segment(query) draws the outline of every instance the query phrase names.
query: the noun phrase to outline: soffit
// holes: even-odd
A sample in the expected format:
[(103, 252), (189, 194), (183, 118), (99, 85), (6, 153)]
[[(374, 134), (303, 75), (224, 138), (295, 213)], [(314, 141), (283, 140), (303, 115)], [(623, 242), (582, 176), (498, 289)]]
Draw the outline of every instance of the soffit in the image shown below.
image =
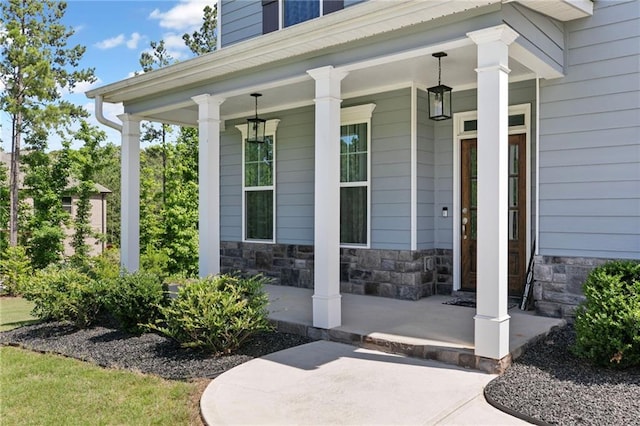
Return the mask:
[(517, 0), (517, 2), (531, 9), (560, 21), (567, 21), (587, 17), (593, 15), (593, 0), (588, 0)]

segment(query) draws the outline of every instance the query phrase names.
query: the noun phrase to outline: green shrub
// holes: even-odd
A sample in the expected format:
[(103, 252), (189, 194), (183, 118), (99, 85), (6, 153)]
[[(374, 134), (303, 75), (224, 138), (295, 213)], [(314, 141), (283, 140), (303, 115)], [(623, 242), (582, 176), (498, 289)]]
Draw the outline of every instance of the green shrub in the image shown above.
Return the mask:
[(161, 309), (164, 317), (164, 324), (151, 324), (150, 327), (179, 342), (186, 347), (201, 348), (218, 353), (229, 353), (237, 349), (247, 339), (256, 333), (270, 328), (267, 318), (267, 296), (263, 290), (264, 279), (261, 275), (248, 278), (226, 275), (219, 275), (189, 282), (179, 287), (177, 296), (168, 306)]
[(169, 268), (169, 256), (165, 250), (155, 248), (150, 244), (141, 255), (140, 258), (140, 263), (141, 269), (150, 273), (154, 274), (163, 280), (167, 277)]
[(139, 333), (143, 331), (147, 323), (154, 322), (161, 317), (160, 309), (167, 303), (166, 288), (157, 276), (147, 272), (140, 271), (135, 273), (126, 273), (119, 277), (106, 281), (107, 292), (106, 303), (108, 312), (118, 321), (121, 328), (128, 332)]
[(33, 315), (45, 320), (65, 320), (72, 321), (77, 327), (84, 328), (95, 322), (103, 310), (105, 291), (101, 283), (78, 270), (67, 266), (57, 266), (53, 265), (37, 272), (33, 278), (24, 286), (23, 296), (35, 304)]
[(0, 258), (0, 282), (4, 288), (2, 293), (14, 296), (22, 293), (22, 287), (31, 274), (31, 268), (29, 259), (27, 256), (25, 248), (21, 246), (7, 248)]
[(86, 271), (89, 276), (97, 280), (110, 280), (117, 279), (120, 275), (120, 266), (119, 251), (116, 249), (108, 249), (101, 254), (90, 258), (88, 260)]
[(576, 342), (573, 348), (574, 353), (589, 360), (598, 365), (622, 368), (640, 365), (640, 263), (631, 261), (615, 261), (596, 268), (589, 274), (584, 286), (585, 302), (578, 308), (575, 322)]

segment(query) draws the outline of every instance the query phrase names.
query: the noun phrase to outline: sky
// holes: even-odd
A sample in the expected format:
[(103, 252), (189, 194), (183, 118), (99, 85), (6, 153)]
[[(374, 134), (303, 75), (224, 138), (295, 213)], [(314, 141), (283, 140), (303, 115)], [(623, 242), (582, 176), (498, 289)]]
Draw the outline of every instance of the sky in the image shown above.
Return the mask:
[[(83, 94), (87, 90), (128, 78), (141, 70), (139, 59), (142, 52), (149, 49), (149, 42), (164, 40), (165, 46), (175, 60), (185, 60), (192, 56), (182, 40), (182, 35), (186, 32), (190, 33), (200, 28), (203, 16), (203, 10), (206, 5), (213, 5), (216, 0), (179, 0), (175, 1), (141, 0), (67, 0), (67, 9), (62, 22), (68, 27), (73, 28), (75, 32), (68, 42), (68, 47), (80, 44), (87, 48), (81, 63), (81, 68), (94, 68), (97, 81), (91, 84), (84, 83), (77, 85), (74, 91), (62, 90), (64, 98), (87, 109), (91, 115), (90, 122), (106, 132), (109, 141), (120, 144), (120, 133), (98, 123), (93, 115), (94, 103)], [(0, 115), (0, 135), (3, 150), (9, 151), (11, 147), (11, 122), (4, 110)], [(104, 111), (107, 118), (117, 121), (116, 115), (122, 113), (122, 106), (104, 103)], [(53, 135), (49, 141), (49, 149), (57, 149), (61, 147), (59, 137)]]

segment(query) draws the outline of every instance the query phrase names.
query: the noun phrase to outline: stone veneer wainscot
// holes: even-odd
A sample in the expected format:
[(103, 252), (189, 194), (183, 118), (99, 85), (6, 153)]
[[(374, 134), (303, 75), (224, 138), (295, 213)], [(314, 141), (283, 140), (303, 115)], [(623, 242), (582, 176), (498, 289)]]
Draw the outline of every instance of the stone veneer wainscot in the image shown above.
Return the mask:
[[(441, 249), (419, 250), (389, 250), (341, 248), (341, 292), (413, 300), (437, 294), (452, 294), (452, 250)], [(269, 244), (246, 242), (230, 242), (222, 241), (221, 246), (221, 272), (241, 271), (250, 274), (262, 273), (273, 280), (273, 284), (313, 289), (314, 273), (314, 247), (310, 245)]]

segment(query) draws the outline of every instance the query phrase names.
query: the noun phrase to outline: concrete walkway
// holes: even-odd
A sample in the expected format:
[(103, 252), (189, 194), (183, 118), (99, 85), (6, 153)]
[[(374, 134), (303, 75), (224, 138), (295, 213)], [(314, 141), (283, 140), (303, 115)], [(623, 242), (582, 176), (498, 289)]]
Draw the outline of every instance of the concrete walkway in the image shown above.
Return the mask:
[(483, 397), (483, 387), (496, 376), (425, 360), (405, 357), (327, 341), (317, 341), (255, 359), (232, 369), (212, 381), (201, 398), (201, 411), (205, 422), (210, 425), (260, 424), (265, 425), (459, 425), (507, 425), (528, 424), (491, 407)]

